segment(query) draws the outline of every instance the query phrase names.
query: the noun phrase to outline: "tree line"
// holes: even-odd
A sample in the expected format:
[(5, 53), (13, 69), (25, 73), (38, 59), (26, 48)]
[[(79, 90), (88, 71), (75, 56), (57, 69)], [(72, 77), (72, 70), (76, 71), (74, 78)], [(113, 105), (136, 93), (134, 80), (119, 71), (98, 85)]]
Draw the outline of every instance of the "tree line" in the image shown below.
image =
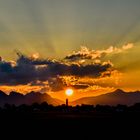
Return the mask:
[(0, 107), (0, 112), (8, 111), (8, 112), (12, 111), (11, 112), (15, 111), (16, 112), (54, 112), (71, 112), (75, 113), (82, 112), (100, 112), (107, 113), (128, 112), (140, 112), (140, 103), (137, 103), (131, 106), (123, 105), (118, 104), (117, 106), (101, 105), (85, 105), (85, 104), (73, 106), (67, 106), (64, 104), (57, 106), (50, 105), (46, 102), (44, 102), (40, 104), (38, 103), (34, 103), (30, 105), (24, 104), (17, 106), (13, 104), (6, 104), (2, 107)]

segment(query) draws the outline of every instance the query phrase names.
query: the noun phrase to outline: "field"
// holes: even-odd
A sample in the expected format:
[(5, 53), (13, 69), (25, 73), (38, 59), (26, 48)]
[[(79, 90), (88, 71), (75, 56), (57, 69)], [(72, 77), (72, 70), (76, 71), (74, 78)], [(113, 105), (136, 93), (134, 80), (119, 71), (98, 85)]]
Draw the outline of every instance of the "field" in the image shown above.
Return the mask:
[(6, 132), (11, 132), (12, 136), (16, 136), (17, 134), (21, 134), (24, 138), (28, 135), (32, 135), (34, 137), (47, 138), (51, 139), (55, 138), (72, 139), (93, 139), (96, 137), (100, 138), (103, 136), (107, 138), (112, 137), (112, 133), (116, 137), (120, 137), (120, 136), (124, 135), (132, 134), (133, 130), (137, 130), (135, 133), (138, 134), (137, 131), (138, 131), (137, 127), (138, 127), (140, 123), (139, 119), (140, 117), (140, 113), (133, 113), (129, 112), (125, 113), (124, 112), (114, 113), (84, 112), (80, 112), (76, 113), (72, 112), (57, 112), (53, 111), (45, 112), (35, 111), (33, 112), (5, 112), (0, 114), (0, 122), (2, 131), (1, 132), (5, 131)]

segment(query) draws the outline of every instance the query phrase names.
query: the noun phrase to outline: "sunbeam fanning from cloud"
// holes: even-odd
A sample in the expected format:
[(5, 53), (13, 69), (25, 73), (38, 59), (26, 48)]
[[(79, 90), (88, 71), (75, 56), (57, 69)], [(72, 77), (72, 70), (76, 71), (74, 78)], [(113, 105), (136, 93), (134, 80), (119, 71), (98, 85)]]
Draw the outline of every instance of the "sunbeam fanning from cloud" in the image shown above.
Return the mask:
[(105, 3), (104, 0), (25, 0), (0, 0), (0, 88), (7, 92), (14, 90), (25, 93), (32, 90), (49, 93), (54, 97), (65, 98), (64, 92), (67, 87), (72, 87), (75, 91), (75, 95), (70, 99), (81, 97), (102, 94), (117, 88), (122, 88), (127, 90), (132, 89), (132, 90), (139, 89), (139, 71), (140, 67), (139, 63), (140, 59), (139, 55), (140, 49), (140, 38), (139, 40), (140, 32), (140, 7), (139, 9), (140, 1), (136, 0), (123, 0), (125, 1), (119, 0), (115, 1), (109, 0)]

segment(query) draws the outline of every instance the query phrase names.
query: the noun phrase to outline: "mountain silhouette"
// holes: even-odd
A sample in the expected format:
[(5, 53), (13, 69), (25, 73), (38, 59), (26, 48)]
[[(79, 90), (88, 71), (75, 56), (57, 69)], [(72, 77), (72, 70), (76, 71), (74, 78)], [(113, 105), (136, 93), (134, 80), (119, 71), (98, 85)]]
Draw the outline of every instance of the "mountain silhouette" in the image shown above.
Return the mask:
[(3, 91), (0, 90), (0, 97), (2, 97), (6, 95)]
[(24, 95), (20, 93), (12, 91), (13, 92), (10, 92), (9, 96), (5, 96), (7, 97), (6, 100), (8, 104), (11, 104), (20, 105), (20, 102), (21, 104), (24, 100)]
[(4, 93), (4, 92), (0, 90), (0, 106), (5, 105), (3, 104), (7, 103), (7, 97), (8, 95)]
[(25, 98), (26, 104), (30, 104), (36, 102), (38, 103), (47, 102), (48, 104), (57, 105), (63, 104), (64, 102), (58, 99), (54, 98), (53, 98), (49, 95), (45, 93), (43, 93), (31, 91), (31, 92), (25, 95)]
[(33, 91), (24, 95), (20, 93), (12, 91), (9, 95), (6, 94), (2, 91), (0, 91), (0, 106), (3, 106), (8, 103), (9, 104), (13, 104), (18, 105), (25, 104), (30, 105), (36, 102), (37, 103), (48, 102), (46, 103), (51, 104), (55, 106), (58, 105), (63, 104), (64, 102), (60, 100), (53, 98), (49, 95), (45, 93), (43, 94), (39, 92), (35, 92)]
[(136, 103), (140, 102), (140, 91), (130, 92), (126, 92), (120, 89), (118, 89), (113, 92), (108, 93), (94, 97), (86, 97), (76, 100), (72, 102), (71, 101), (71, 105), (79, 105), (83, 104), (94, 105), (100, 104), (101, 105), (116, 105), (120, 104), (125, 105), (132, 105)]
[[(120, 104), (125, 105), (132, 105), (136, 103), (140, 102), (140, 91), (130, 92), (126, 92), (120, 89), (118, 89), (112, 92), (97, 96), (91, 97), (87, 97), (81, 98), (72, 102), (70, 102), (70, 105), (79, 105), (83, 104), (94, 105), (100, 104), (101, 105), (116, 105)], [(6, 103), (11, 104), (19, 105), (24, 104), (30, 105), (36, 102), (37, 103), (48, 102), (46, 103), (51, 104), (55, 106), (60, 105), (65, 103), (59, 99), (53, 98), (49, 95), (45, 93), (36, 92), (32, 91), (24, 95), (20, 93), (12, 91), (9, 95), (5, 94), (4, 92), (0, 90), (0, 106), (4, 106)]]
[(124, 94), (126, 92), (121, 89), (118, 89), (116, 90), (111, 94)]

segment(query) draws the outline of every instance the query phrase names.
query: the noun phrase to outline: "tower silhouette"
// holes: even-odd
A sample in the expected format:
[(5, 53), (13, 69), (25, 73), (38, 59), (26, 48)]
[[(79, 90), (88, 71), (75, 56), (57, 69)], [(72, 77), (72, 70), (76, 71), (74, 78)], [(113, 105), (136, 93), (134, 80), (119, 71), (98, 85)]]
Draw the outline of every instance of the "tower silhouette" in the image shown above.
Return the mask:
[(68, 106), (68, 97), (66, 100), (66, 106)]

